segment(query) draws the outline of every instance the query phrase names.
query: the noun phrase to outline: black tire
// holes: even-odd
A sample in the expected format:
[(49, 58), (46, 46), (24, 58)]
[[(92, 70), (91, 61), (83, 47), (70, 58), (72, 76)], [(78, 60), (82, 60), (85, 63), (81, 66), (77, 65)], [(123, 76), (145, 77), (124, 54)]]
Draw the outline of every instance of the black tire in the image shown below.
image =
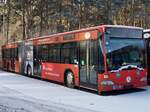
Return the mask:
[(74, 76), (72, 72), (68, 71), (65, 75), (65, 85), (70, 88), (74, 88), (75, 87), (74, 80)]
[(34, 64), (34, 70), (33, 71), (34, 75), (41, 76), (41, 72), (42, 68), (41, 63), (37, 61), (35, 61)]
[(107, 91), (98, 91), (98, 94), (102, 96), (108, 96), (110, 93)]
[(32, 76), (32, 70), (30, 66), (28, 66), (27, 69), (27, 76)]

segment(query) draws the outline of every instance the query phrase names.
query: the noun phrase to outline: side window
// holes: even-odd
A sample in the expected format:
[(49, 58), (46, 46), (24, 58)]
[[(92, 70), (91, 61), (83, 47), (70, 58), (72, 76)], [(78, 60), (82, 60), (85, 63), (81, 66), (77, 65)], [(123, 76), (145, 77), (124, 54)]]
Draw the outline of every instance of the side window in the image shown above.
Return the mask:
[(11, 49), (8, 49), (8, 58), (11, 59)]
[(19, 53), (18, 55), (18, 48), (16, 48), (15, 53), (16, 54), (15, 57), (17, 60), (19, 56), (18, 57)]
[(38, 47), (37, 45), (37, 52), (38, 50), (37, 57), (40, 61), (41, 59), (42, 61), (42, 49), (40, 48), (42, 48), (40, 44)]
[(75, 46), (71, 48), (70, 51), (70, 60), (71, 64), (78, 64), (79, 63), (78, 60), (78, 50), (77, 46)]
[(69, 54), (69, 48), (62, 48), (61, 51), (61, 62), (64, 63), (70, 63)]
[(8, 49), (3, 49), (3, 58), (12, 59), (17, 59), (18, 57), (18, 48), (10, 48)]
[(8, 58), (11, 59), (12, 54), (11, 49), (8, 49)]
[(54, 62), (60, 62), (60, 50), (59, 46), (56, 46), (53, 50), (53, 56)]
[(11, 58), (14, 59), (15, 57), (15, 48), (11, 48), (10, 50), (11, 54)]
[(52, 55), (53, 46), (51, 45), (49, 45), (49, 61), (52, 62), (53, 62), (53, 53)]
[(5, 56), (6, 60), (8, 56), (7, 53), (8, 50), (6, 49), (4, 49), (5, 54), (4, 52)]
[(52, 62), (60, 62), (60, 45), (49, 45), (49, 61)]
[(5, 49), (2, 49), (2, 58), (5, 59), (6, 58)]
[(16, 54), (16, 48), (14, 48), (13, 51), (13, 57), (15, 60)]
[(48, 61), (48, 53), (49, 55), (48, 50), (48, 45), (42, 45), (41, 48), (41, 59), (44, 61)]
[(34, 49), (33, 52), (34, 60), (37, 59), (38, 59), (38, 46), (34, 46), (33, 49)]
[(61, 52), (61, 62), (63, 63), (74, 64), (78, 64), (78, 58), (77, 60), (78, 55), (77, 50), (77, 43), (76, 42), (72, 42), (70, 43), (66, 43), (62, 45)]
[(37, 60), (48, 61), (49, 55), (49, 49), (48, 45), (37, 45), (39, 46), (34, 46), (34, 54), (33, 54), (34, 56), (34, 60)]
[(4, 50), (2, 48), (1, 52), (2, 50), (2, 59), (4, 59)]
[(8, 54), (9, 57), (7, 58), (11, 59), (12, 55), (11, 49), (10, 48), (8, 52), (9, 56)]
[(9, 59), (10, 59), (11, 55), (10, 49), (6, 49), (6, 58)]

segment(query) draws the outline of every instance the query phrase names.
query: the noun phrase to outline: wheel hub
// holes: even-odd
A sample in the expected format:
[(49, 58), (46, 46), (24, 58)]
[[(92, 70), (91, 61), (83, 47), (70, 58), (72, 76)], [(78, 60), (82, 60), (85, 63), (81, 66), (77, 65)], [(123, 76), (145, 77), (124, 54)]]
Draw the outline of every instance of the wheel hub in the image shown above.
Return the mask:
[(67, 76), (67, 81), (70, 85), (71, 84), (73, 83), (73, 77), (71, 73), (70, 72)]

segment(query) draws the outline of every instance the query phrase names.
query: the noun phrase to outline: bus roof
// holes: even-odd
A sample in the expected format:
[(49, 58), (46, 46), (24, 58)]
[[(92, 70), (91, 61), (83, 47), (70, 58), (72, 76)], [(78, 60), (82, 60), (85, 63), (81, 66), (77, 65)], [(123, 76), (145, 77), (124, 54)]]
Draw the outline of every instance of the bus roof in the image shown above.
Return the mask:
[(26, 40), (29, 41), (34, 40), (41, 39), (49, 37), (55, 37), (65, 35), (74, 33), (78, 33), (86, 31), (94, 30), (98, 29), (97, 30), (101, 28), (110, 27), (112, 27), (117, 28), (115, 27), (120, 28), (124, 28), (137, 29), (143, 30), (143, 28), (139, 27), (131, 26), (117, 25), (99, 25), (101, 26), (97, 26), (85, 28), (77, 30), (70, 31), (66, 32), (60, 33), (49, 35), (42, 36), (33, 38)]
[(139, 29), (143, 30), (143, 28), (139, 27), (131, 26), (119, 25), (103, 25), (106, 27), (113, 27), (124, 28), (135, 29)]
[[(108, 27), (119, 28), (126, 28), (135, 29), (139, 29), (143, 30), (143, 28), (139, 27), (131, 26), (117, 25), (100, 25), (98, 26), (91, 27), (85, 28), (84, 28), (77, 30), (70, 31), (66, 32), (53, 34), (49, 35), (41, 36), (36, 37), (25, 40), (25, 41), (29, 41), (41, 39), (49, 37), (55, 37), (69, 34), (78, 33), (86, 31), (97, 30), (102, 28), (103, 29)], [(14, 42), (6, 44), (4, 45), (12, 44), (16, 44), (22, 42), (20, 41), (16, 41), (18, 42)]]
[(37, 37), (29, 39), (28, 38), (29, 41), (32, 40), (40, 39), (50, 37), (55, 37), (63, 35), (71, 34), (76, 33), (87, 31), (96, 30), (97, 28), (97, 31), (100, 27), (101, 26), (97, 26), (93, 27), (90, 27), (77, 30), (70, 31), (66, 32), (59, 33), (48, 35)]

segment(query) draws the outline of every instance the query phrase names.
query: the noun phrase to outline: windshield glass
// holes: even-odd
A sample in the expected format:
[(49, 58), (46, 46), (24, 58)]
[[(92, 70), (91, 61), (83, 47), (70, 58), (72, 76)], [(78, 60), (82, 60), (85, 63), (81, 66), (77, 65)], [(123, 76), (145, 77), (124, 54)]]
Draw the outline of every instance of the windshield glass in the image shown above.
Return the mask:
[(102, 35), (100, 33), (100, 37), (98, 39), (98, 52), (99, 50), (98, 55), (98, 63), (99, 67), (98, 65), (98, 71), (101, 73), (103, 73), (105, 69), (104, 64), (104, 52), (102, 44)]
[[(127, 30), (124, 32), (123, 33), (123, 28), (120, 36), (122, 37), (119, 37), (119, 34), (113, 32), (109, 32), (109, 34), (106, 34), (106, 38), (105, 43), (107, 51), (107, 61), (108, 69), (111, 70), (117, 70), (123, 68), (121, 67), (129, 66), (130, 64), (130, 68), (134, 68), (138, 67), (143, 68), (144, 66), (144, 57), (143, 53), (144, 49), (144, 43), (141, 37), (142, 37), (142, 31), (140, 34), (140, 32), (135, 30), (131, 32), (131, 30), (129, 33), (133, 34), (135, 33), (137, 37), (136, 39), (134, 35), (125, 34), (128, 33)], [(115, 31), (113, 30), (112, 30), (110, 31)], [(138, 34), (140, 35), (137, 35)]]

